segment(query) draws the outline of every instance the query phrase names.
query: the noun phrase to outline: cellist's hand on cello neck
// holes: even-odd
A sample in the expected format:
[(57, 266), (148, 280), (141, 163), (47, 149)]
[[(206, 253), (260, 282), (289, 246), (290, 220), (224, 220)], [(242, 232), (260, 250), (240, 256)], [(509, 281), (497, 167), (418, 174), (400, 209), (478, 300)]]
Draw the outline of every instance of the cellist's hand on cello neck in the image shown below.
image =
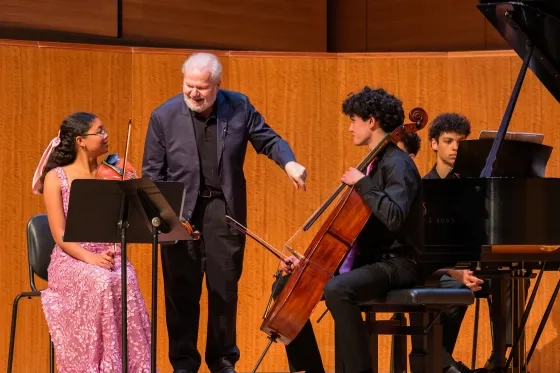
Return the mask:
[(286, 260), (281, 262), (281, 267), (284, 272), (288, 274), (292, 273), (299, 265), (300, 264), (300, 260), (296, 257), (292, 255), (286, 258)]
[(365, 174), (364, 174), (357, 169), (353, 167), (350, 167), (343, 175), (341, 179), (342, 182), (350, 186), (354, 185), (355, 184), (364, 177), (365, 177)]

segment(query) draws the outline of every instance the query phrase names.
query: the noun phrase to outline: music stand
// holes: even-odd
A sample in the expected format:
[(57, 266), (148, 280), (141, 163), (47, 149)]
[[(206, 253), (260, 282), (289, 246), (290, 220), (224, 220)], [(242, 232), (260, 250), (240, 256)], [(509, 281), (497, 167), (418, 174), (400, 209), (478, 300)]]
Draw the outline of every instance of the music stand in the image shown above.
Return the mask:
[(151, 371), (155, 372), (156, 361), (157, 317), (157, 249), (159, 242), (173, 242), (193, 239), (180, 221), (185, 193), (185, 188), (182, 182), (154, 182), (148, 178), (122, 180), (75, 179), (72, 183), (65, 232), (63, 238), (63, 242), (86, 242), (121, 243), (122, 323), (122, 373), (128, 372), (127, 318), (127, 243), (152, 243), (152, 314), (151, 337)]

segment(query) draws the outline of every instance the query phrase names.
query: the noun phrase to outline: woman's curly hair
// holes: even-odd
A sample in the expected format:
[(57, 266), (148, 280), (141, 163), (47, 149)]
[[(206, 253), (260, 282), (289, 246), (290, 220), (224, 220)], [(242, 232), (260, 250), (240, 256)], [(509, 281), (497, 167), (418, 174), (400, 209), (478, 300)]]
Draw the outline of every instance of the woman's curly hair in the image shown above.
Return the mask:
[(75, 160), (77, 155), (76, 142), (76, 137), (84, 135), (90, 130), (92, 122), (98, 117), (93, 114), (85, 112), (77, 112), (67, 117), (62, 123), (60, 127), (60, 132), (59, 136), (60, 140), (60, 144), (54, 148), (48, 159), (44, 169), (40, 178), (40, 187), (39, 192), (43, 194), (44, 179), (48, 172), (55, 168), (65, 166), (71, 164)]
[(354, 115), (358, 116), (365, 121), (372, 117), (378, 121), (381, 127), (386, 133), (390, 133), (404, 123), (404, 112), (401, 100), (385, 91), (383, 88), (375, 89), (365, 86), (360, 92), (351, 94), (345, 100), (342, 105), (342, 111), (345, 115), (350, 116)]

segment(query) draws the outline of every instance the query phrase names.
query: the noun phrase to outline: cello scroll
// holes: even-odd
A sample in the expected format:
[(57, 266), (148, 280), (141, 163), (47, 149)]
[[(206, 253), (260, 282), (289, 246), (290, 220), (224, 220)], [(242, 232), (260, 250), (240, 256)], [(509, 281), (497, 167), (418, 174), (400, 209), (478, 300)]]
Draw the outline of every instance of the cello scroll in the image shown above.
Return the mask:
[(403, 124), (395, 129), (390, 135), (392, 140), (395, 144), (399, 142), (405, 134), (413, 133), (418, 131), (422, 129), (427, 125), (428, 121), (428, 115), (426, 111), (419, 107), (417, 107), (412, 109), (409, 113), (409, 119), (413, 122)]

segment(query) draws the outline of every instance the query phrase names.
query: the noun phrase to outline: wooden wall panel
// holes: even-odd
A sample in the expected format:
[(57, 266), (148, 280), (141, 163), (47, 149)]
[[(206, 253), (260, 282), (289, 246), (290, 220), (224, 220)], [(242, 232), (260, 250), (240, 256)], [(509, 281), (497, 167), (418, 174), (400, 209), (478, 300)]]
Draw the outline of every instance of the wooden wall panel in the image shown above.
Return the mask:
[(114, 37), (118, 37), (118, 0), (83, 0), (79, 1), (67, 0), (27, 0), (23, 1), (13, 0), (0, 0), (0, 25), (19, 28), (57, 31)]
[(484, 24), (485, 20), (476, 7), (477, 0), (470, 0), (458, 2), (452, 0), (444, 1), (426, 1), (420, 6), (408, 0), (388, 1), (373, 1), (368, 4), (368, 51), (432, 51), (461, 50), (477, 48), (477, 42), (484, 39)]
[(381, 0), (335, 0), (302, 2), (293, 0), (274, 3), (264, 0), (250, 0), (235, 2), (222, 0), (210, 3), (176, 0), (122, 0), (121, 20), (117, 0), (73, 2), (69, 0), (26, 1), (0, 0), (0, 6), (4, 11), (0, 16), (0, 28), (6, 38), (123, 45), (242, 50), (314, 52), (415, 52), (500, 49), (509, 48), (502, 38), (477, 9), (477, 0), (458, 1), (452, 0), (426, 0), (420, 6), (414, 0), (396, 0), (388, 2)]
[(326, 37), (327, 29), (326, 2), (317, 0), (303, 1), (292, 0), (277, 2), (263, 0), (241, 1), (234, 2), (223, 0), (209, 2), (174, 0), (161, 0), (156, 2), (148, 0), (123, 0), (123, 37), (127, 40), (147, 40), (153, 45), (159, 43), (181, 45), (185, 47), (224, 49), (287, 51), (305, 51), (322, 52), (326, 51)]
[(329, 52), (367, 52), (368, 50), (368, 0), (327, 0), (327, 39)]
[[(299, 161), (308, 168), (308, 191), (296, 191), (282, 170), (249, 146), (245, 167), (249, 192), (249, 227), (277, 247), (281, 247), (338, 185), (342, 172), (365, 156), (365, 150), (351, 145), (347, 120), (341, 113), (341, 102), (349, 92), (361, 89), (364, 85), (383, 86), (402, 98), (406, 112), (416, 106), (424, 107), (431, 118), (444, 111), (459, 111), (471, 119), (474, 137), (483, 129), (497, 129), (520, 65), (520, 59), (511, 52), (404, 54), (295, 54), (221, 52), (224, 67), (223, 88), (243, 91), (276, 131), (292, 145)], [(7, 356), (10, 317), (13, 297), (27, 287), (25, 224), (32, 215), (43, 211), (42, 198), (30, 193), (31, 177), (45, 146), (56, 133), (58, 125), (66, 115), (79, 109), (96, 112), (108, 126), (112, 151), (123, 151), (128, 117), (133, 119), (131, 162), (139, 167), (149, 115), (154, 108), (181, 89), (181, 65), (191, 51), (92, 47), (30, 43), (14, 43), (7, 41), (0, 45), (0, 126), (5, 148), (0, 154), (0, 223), (4, 228), (4, 255), (0, 257), (0, 322), (4, 325), (0, 340), (0, 370)], [(251, 370), (268, 340), (259, 329), (262, 313), (268, 301), (278, 262), (269, 252), (249, 239), (247, 244), (243, 275), (240, 283), (238, 341), (241, 351), (238, 373)], [(511, 130), (544, 132), (546, 145), (560, 146), (556, 119), (560, 113), (560, 106), (529, 71), (511, 125)], [(17, 332), (14, 372), (44, 372), (47, 362), (47, 330), (38, 300), (22, 300)], [(560, 371), (560, 361), (553, 352), (557, 347), (559, 315), (554, 309), (550, 321), (530, 365), (531, 372)], [(149, 245), (132, 245), (129, 256), (136, 268), (148, 309), (151, 301), (151, 258)], [(559, 276), (555, 273), (546, 273), (525, 333), (532, 339)], [(334, 370), (333, 321), (327, 315), (320, 324), (313, 323), (327, 372)], [(158, 310), (158, 363), (162, 372), (171, 370), (168, 360), (163, 291), (160, 267)], [(469, 307), (454, 356), (470, 363), (474, 307)], [(263, 361), (260, 371), (288, 372), (283, 346), (275, 343)], [(490, 352), (488, 314), (483, 302), (478, 345), (477, 363), (482, 365)], [(435, 159), (427, 143), (427, 128), (420, 132), (423, 143), (417, 162), (421, 175), (429, 170)], [(380, 342), (381, 371), (388, 371), (389, 337), (381, 337)], [(548, 166), (548, 176), (560, 177), (560, 156), (555, 148)], [(206, 294), (204, 290), (199, 343), (203, 355), (206, 317)], [(313, 231), (297, 237), (292, 246), (302, 252)], [(320, 303), (311, 320), (315, 322), (325, 308)], [(203, 364), (201, 372), (209, 371)]]
[[(3, 225), (3, 253), (0, 257), (0, 295), (1, 299), (0, 324), (2, 328), (2, 336), (0, 340), (0, 360), (5, 364), (7, 358), (12, 301), (18, 292), (29, 291), (25, 239), (25, 227), (31, 211), (40, 211), (42, 204), (29, 193), (20, 192), (25, 188), (30, 191), (31, 183), (28, 175), (32, 174), (38, 159), (34, 154), (42, 149), (46, 132), (42, 131), (41, 118), (37, 109), (40, 92), (37, 88), (42, 76), (41, 70), (37, 68), (40, 54), (37, 47), (7, 46), (0, 49), (0, 76), (1, 130), (4, 137), (3, 148), (0, 154), (0, 197), (1, 202), (0, 219)], [(20, 303), (19, 322), (16, 332), (20, 336), (16, 341), (18, 348), (15, 355), (14, 371), (25, 371), (29, 366), (28, 361), (34, 352), (39, 352), (40, 361), (45, 361), (44, 356), (41, 352), (48, 348), (48, 332), (38, 300), (22, 299)], [(45, 286), (40, 281), (37, 286)]]
[(457, 1), (453, 0), (426, 0), (421, 3), (413, 0), (395, 0), (391, 1), (377, 0), (366, 1), (358, 0), (351, 1), (329, 0), (329, 31), (328, 40), (330, 52), (426, 52), (500, 49), (509, 48), (503, 39), (477, 8), (478, 0)]

